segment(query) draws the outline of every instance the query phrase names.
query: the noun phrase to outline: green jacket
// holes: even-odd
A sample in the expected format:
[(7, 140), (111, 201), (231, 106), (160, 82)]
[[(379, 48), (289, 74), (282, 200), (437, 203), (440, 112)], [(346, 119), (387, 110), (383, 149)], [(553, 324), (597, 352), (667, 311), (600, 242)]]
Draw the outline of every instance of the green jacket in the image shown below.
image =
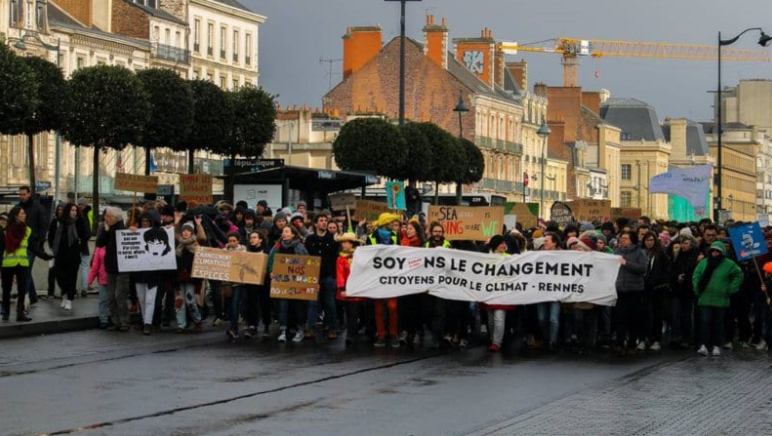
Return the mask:
[[(730, 306), (730, 297), (738, 291), (743, 281), (744, 277), (743, 272), (736, 263), (729, 259), (724, 258), (721, 264), (717, 267), (704, 291), (700, 295), (699, 290), (699, 283), (708, 264), (708, 258), (704, 258), (698, 264), (694, 272), (692, 280), (693, 289), (698, 298), (698, 305), (725, 308)], [(725, 254), (725, 248), (722, 242), (717, 241), (712, 244), (709, 250), (717, 249)]]

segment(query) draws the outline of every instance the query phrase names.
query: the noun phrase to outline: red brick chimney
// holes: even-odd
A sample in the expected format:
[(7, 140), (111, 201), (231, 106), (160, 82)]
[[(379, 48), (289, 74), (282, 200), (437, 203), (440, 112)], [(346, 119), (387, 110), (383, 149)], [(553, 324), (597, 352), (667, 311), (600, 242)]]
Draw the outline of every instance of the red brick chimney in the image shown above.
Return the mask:
[(462, 38), (453, 40), (455, 47), (457, 60), (479, 78), (492, 88), (494, 88), (495, 78), (495, 41), (493, 38), (492, 30), (484, 27), (479, 38)]
[(525, 59), (520, 60), (522, 61), (516, 62), (507, 62), (506, 67), (517, 83), (521, 90), (528, 90), (527, 65)]
[(425, 40), (424, 51), (428, 58), (444, 69), (447, 69), (448, 35), (448, 29), (444, 16), (440, 25), (434, 24), (434, 15), (427, 15), (425, 28), (423, 28)]
[(377, 56), (382, 46), (382, 29), (378, 26), (367, 26), (365, 27), (351, 27), (347, 29), (347, 33), (343, 37), (343, 78), (344, 80), (360, 69), (370, 61)]
[(596, 114), (600, 114), (600, 105), (601, 101), (600, 93), (597, 91), (591, 92), (582, 92), (582, 104), (587, 107), (591, 110)]

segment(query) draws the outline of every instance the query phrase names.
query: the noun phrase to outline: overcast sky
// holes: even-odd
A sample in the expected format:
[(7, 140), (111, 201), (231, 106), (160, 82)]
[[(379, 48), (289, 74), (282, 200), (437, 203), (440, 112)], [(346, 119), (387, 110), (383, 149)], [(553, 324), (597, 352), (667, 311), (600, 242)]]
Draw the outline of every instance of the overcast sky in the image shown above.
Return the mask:
[[(407, 2), (407, 35), (423, 42), (422, 30), (427, 12), (434, 15), (437, 22), (447, 16), (450, 38), (477, 37), (483, 27), (490, 27), (498, 41), (534, 42), (561, 36), (591, 39), (715, 44), (718, 30), (726, 40), (748, 27), (762, 27), (772, 35), (772, 0), (586, 0), (570, 2), (563, 0), (426, 0)], [(382, 25), (385, 42), (399, 34), (399, 2), (379, 0), (240, 0), (254, 11), (267, 17), (267, 22), (260, 29), (259, 59), (260, 83), (267, 91), (278, 95), (281, 105), (299, 105), (320, 106), (321, 99), (328, 89), (328, 63), (320, 63), (319, 59), (339, 59), (342, 55), (342, 37), (347, 26)], [(583, 58), (579, 70), (579, 85), (588, 90), (609, 89), (614, 97), (633, 97), (654, 105), (660, 119), (667, 117), (685, 117), (700, 121), (713, 119), (711, 90), (716, 89), (717, 65), (715, 61), (658, 60), (639, 58), (606, 58), (598, 60)], [(562, 68), (559, 55), (536, 53), (513, 56), (509, 60), (527, 59), (529, 66), (529, 88), (538, 80), (557, 87), (562, 84)], [(772, 63), (723, 62), (723, 85), (735, 85), (739, 79), (772, 78)], [(749, 32), (732, 47), (758, 49), (758, 33)], [(341, 80), (341, 63), (333, 64), (333, 86)]]

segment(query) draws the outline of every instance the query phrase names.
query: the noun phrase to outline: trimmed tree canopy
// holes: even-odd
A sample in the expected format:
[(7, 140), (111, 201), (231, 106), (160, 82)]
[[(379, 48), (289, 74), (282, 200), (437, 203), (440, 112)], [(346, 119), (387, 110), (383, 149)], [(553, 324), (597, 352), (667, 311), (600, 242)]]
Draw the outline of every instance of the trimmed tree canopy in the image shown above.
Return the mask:
[(252, 158), (259, 157), (263, 152), (266, 143), (273, 139), (275, 128), (276, 109), (274, 103), (274, 97), (266, 93), (263, 89), (248, 85), (233, 91), (230, 95), (234, 111), (232, 140), (225, 149), (219, 150), (221, 154), (229, 156), (239, 155)]
[(418, 124), (427, 139), (431, 150), (432, 171), (429, 180), (440, 183), (449, 183), (457, 181), (459, 172), (463, 170), (466, 166), (466, 154), (460, 144), (454, 136), (432, 123), (425, 122)]
[(474, 143), (466, 139), (462, 138), (458, 140), (466, 155), (466, 171), (461, 171), (459, 180), (458, 181), (464, 184), (476, 183), (482, 179), (485, 167), (485, 161), (481, 151)]
[(24, 133), (32, 135), (47, 131), (59, 131), (64, 124), (68, 114), (70, 101), (69, 88), (65, 80), (61, 69), (54, 64), (42, 58), (32, 56), (20, 58), (28, 65), (39, 85), (38, 94), (40, 104), (36, 106), (32, 116), (24, 125)]
[(68, 121), (62, 130), (66, 139), (76, 145), (106, 147), (120, 149), (131, 143), (139, 144), (142, 130), (147, 123), (150, 113), (150, 106), (147, 95), (139, 79), (128, 69), (118, 66), (99, 65), (80, 69), (74, 72), (70, 80), (70, 88), (72, 99), (72, 104)]
[(152, 148), (166, 147), (177, 148), (185, 144), (189, 136), (193, 123), (194, 106), (193, 93), (187, 81), (179, 77), (174, 71), (167, 69), (154, 68), (140, 71), (136, 74), (147, 93), (151, 107), (149, 120), (144, 128), (141, 145), (146, 148)]
[(225, 92), (213, 83), (202, 80), (194, 80), (189, 82), (194, 97), (194, 120), (190, 135), (184, 145), (174, 148), (181, 151), (190, 150), (221, 150), (231, 139), (234, 114), (232, 101), (228, 97)]
[(430, 145), (420, 125), (416, 123), (410, 122), (405, 124), (400, 128), (401, 134), (406, 143), (406, 161), (399, 179), (414, 181), (431, 180), (433, 160)]
[(0, 91), (0, 129), (0, 133), (7, 134), (18, 134), (25, 133), (25, 128), (29, 120), (33, 118), (36, 109), (41, 101), (38, 94), (39, 88), (39, 83), (29, 64), (13, 53), (4, 43), (0, 43)]
[(333, 143), (333, 152), (337, 165), (344, 170), (375, 171), (377, 174), (396, 179), (402, 177), (407, 156), (405, 142), (401, 135), (398, 127), (382, 119), (376, 118), (359, 118), (344, 124), (339, 135)]

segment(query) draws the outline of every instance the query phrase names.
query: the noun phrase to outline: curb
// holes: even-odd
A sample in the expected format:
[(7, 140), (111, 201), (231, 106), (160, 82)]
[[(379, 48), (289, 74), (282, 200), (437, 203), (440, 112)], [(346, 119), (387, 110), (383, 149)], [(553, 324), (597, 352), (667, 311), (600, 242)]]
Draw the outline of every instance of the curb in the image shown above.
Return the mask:
[(51, 321), (45, 321), (29, 323), (16, 323), (13, 321), (3, 322), (0, 326), (0, 339), (14, 338), (31, 336), (52, 334), (80, 330), (88, 330), (96, 328), (99, 323), (99, 319), (97, 315), (90, 317), (85, 317), (70, 319), (63, 319)]

